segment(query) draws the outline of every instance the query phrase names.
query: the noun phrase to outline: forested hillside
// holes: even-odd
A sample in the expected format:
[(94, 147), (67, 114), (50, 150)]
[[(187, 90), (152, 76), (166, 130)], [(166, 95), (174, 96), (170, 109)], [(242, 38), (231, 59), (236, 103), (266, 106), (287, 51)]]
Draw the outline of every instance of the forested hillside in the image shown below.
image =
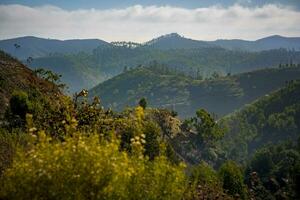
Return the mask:
[(108, 0), (75, 0), (69, 1), (51, 0), (0, 0), (0, 200), (300, 200), (300, 0)]
[[(118, 111), (103, 107), (104, 100), (85, 90), (74, 94), (73, 98), (65, 96), (59, 91), (63, 87), (57, 74), (43, 69), (32, 71), (12, 57), (2, 52), (1, 57), (2, 74), (1, 95), (6, 98), (5, 117), (0, 120), (0, 184), (0, 199), (38, 199), (46, 197), (53, 199), (166, 199), (279, 199), (297, 199), (299, 195), (299, 188), (300, 161), (299, 144), (295, 142), (299, 135), (299, 82), (289, 81), (285, 88), (262, 98), (239, 112), (219, 120), (205, 109), (198, 108), (194, 111), (195, 116), (182, 120), (177, 117), (177, 113), (171, 110), (154, 108), (149, 100), (136, 96), (131, 107)], [(133, 87), (133, 91), (143, 91), (147, 89), (144, 94), (158, 91), (172, 95), (185, 98), (184, 92), (191, 87), (223, 82), (228, 94), (243, 94), (254, 95), (256, 89), (258, 95), (273, 89), (287, 77), (291, 79), (298, 74), (299, 68), (294, 66), (280, 69), (267, 69), (233, 76), (221, 77), (215, 76), (213, 80), (198, 80), (156, 63), (155, 65), (131, 69), (116, 77), (111, 83), (107, 83), (107, 91), (113, 91), (114, 84), (120, 82), (120, 93), (115, 99), (125, 95), (124, 91)], [(235, 84), (226, 84), (230, 81), (240, 81)], [(264, 146), (270, 142), (277, 145)], [(170, 90), (170, 85), (177, 90)], [(281, 143), (289, 140), (293, 140), (288, 143)]]
[(294, 142), (299, 138), (300, 116), (300, 83), (297, 81), (289, 81), (284, 88), (263, 97), (239, 111), (229, 115), (221, 119), (220, 123), (228, 128), (228, 132), (225, 136), (219, 146), (224, 149), (228, 158), (241, 162), (243, 162), (258, 149), (268, 144), (275, 144), (290, 140)]
[[(224, 75), (250, 71), (258, 69), (262, 69), (268, 67), (278, 67), (280, 64), (285, 65), (296, 64), (300, 63), (300, 53), (296, 51), (290, 51), (282, 49), (257, 52), (247, 52), (226, 50), (218, 47), (214, 47), (191, 49), (177, 49), (161, 50), (148, 47), (142, 47), (132, 48), (116, 46), (114, 47), (100, 47), (95, 49), (92, 54), (84, 54), (84, 53), (66, 56), (64, 55), (53, 55), (48, 57), (38, 58), (34, 59), (28, 63), (31, 68), (40, 67), (44, 67), (62, 75), (62, 81), (66, 82), (73, 92), (85, 88), (89, 88), (96, 85), (102, 81), (121, 73), (127, 68), (134, 68), (140, 65), (148, 65), (154, 62), (157, 62), (165, 65), (172, 69), (194, 77), (198, 76), (207, 77), (212, 76), (215, 72)], [(78, 82), (71, 77), (76, 77), (82, 84), (81, 88), (78, 86)], [(76, 76), (71, 76), (74, 71), (78, 72)], [(79, 77), (81, 73), (85, 75)]]
[(64, 41), (44, 39), (32, 37), (27, 37), (0, 41), (0, 48), (20, 59), (33, 69), (41, 67), (62, 75), (62, 81), (66, 83), (69, 87), (70, 92), (74, 92), (79, 91), (83, 88), (88, 89), (107, 79), (119, 74), (126, 68), (134, 68), (140, 65), (147, 65), (155, 61), (165, 65), (172, 69), (185, 73), (186, 75), (208, 77), (212, 76), (216, 72), (223, 75), (240, 73), (268, 67), (276, 67), (280, 65), (300, 64), (300, 54), (297, 47), (291, 49), (291, 45), (298, 45), (298, 38), (271, 37), (262, 39), (255, 42), (249, 42), (249, 46), (258, 47), (260, 51), (250, 51), (251, 47), (245, 49), (232, 47), (231, 43), (240, 43), (237, 41), (215, 41), (216, 45), (208, 42), (194, 40), (185, 38), (173, 33), (152, 40), (143, 44), (115, 42), (109, 43), (99, 40), (68, 40)]
[(46, 97), (47, 95), (53, 101), (55, 101), (55, 96), (60, 96), (61, 92), (55, 83), (57, 83), (53, 79), (46, 81), (39, 77), (37, 77), (35, 73), (20, 62), (2, 51), (0, 51), (0, 111), (0, 118), (2, 118), (4, 113), (8, 106), (11, 98), (15, 91), (16, 92), (22, 91), (31, 95), (31, 98), (37, 98), (40, 96)]
[(291, 67), (285, 67), (274, 69), (257, 70), (252, 72), (239, 74), (235, 75), (221, 76), (217, 74), (213, 77), (209, 79), (202, 80), (201, 77), (195, 78), (173, 70), (169, 70), (167, 66), (154, 63), (148, 67), (140, 67), (126, 71), (122, 74), (111, 79), (97, 86), (90, 91), (91, 97), (95, 95), (99, 96), (104, 106), (119, 110), (121, 110), (127, 106), (135, 105), (140, 98), (145, 97), (148, 101), (149, 105), (153, 107), (160, 107), (172, 109), (178, 112), (181, 117), (191, 117), (198, 108), (204, 108), (220, 116), (227, 114), (264, 95), (285, 85), (287, 81), (300, 79), (300, 68), (295, 66)]

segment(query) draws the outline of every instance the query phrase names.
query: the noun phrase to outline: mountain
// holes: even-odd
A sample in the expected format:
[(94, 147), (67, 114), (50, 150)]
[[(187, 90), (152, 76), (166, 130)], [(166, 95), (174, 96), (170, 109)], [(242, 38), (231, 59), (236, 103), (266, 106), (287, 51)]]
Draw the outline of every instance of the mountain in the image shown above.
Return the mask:
[(144, 46), (152, 47), (152, 48), (165, 50), (170, 49), (190, 49), (208, 47), (220, 47), (231, 50), (254, 51), (262, 51), (274, 49), (278, 49), (282, 48), (292, 50), (300, 50), (300, 37), (285, 37), (277, 35), (267, 37), (253, 41), (241, 40), (240, 39), (224, 40), (221, 39), (213, 41), (207, 41), (195, 40), (183, 37), (176, 33), (172, 33), (170, 34), (164, 35), (144, 43)]
[(203, 80), (199, 80), (185, 75), (180, 72), (171, 70), (167, 66), (162, 66), (156, 63), (147, 67), (140, 67), (127, 71), (100, 84), (90, 90), (90, 97), (99, 96), (105, 106), (120, 110), (127, 106), (131, 106), (136, 105), (140, 98), (145, 97), (151, 107), (160, 107), (173, 109), (177, 111), (181, 117), (189, 117), (194, 115), (195, 109), (204, 108), (220, 116), (225, 115), (264, 95), (285, 85), (286, 81), (295, 80), (300, 78), (300, 67), (289, 67), (278, 69), (267, 69), (223, 77), (217, 77), (213, 79)]
[(5, 111), (8, 106), (9, 101), (13, 93), (18, 91), (22, 91), (27, 93), (31, 93), (37, 95), (37, 94), (47, 96), (51, 99), (51, 97), (55, 98), (55, 96), (61, 94), (58, 88), (52, 83), (36, 76), (33, 71), (28, 68), (20, 62), (2, 51), (0, 51), (0, 110), (0, 116), (1, 118)]
[(94, 65), (89, 63), (86, 59), (87, 54), (83, 53), (79, 53), (75, 56), (71, 55), (55, 55), (38, 58), (34, 59), (28, 64), (31, 69), (36, 69), (41, 68), (52, 71), (63, 76), (61, 79), (63, 83), (65, 83), (68, 87), (68, 92), (73, 93), (77, 92), (85, 88), (85, 89), (90, 88), (103, 81), (106, 80), (104, 73), (90, 66)]
[(221, 39), (213, 41), (207, 41), (195, 40), (183, 37), (176, 33), (172, 33), (170, 34), (164, 35), (144, 43), (144, 46), (152, 47), (152, 48), (165, 50), (170, 49), (190, 49), (208, 47), (220, 47), (231, 50), (253, 51), (262, 51), (274, 49), (278, 49), (282, 48), (292, 50), (300, 50), (300, 37), (285, 37), (277, 35), (267, 37), (253, 41), (242, 40), (238, 39), (227, 40)]
[[(158, 38), (143, 44), (123, 42), (117, 42), (109, 43), (99, 40), (68, 40), (64, 41), (44, 39), (32, 37), (27, 37), (0, 41), (0, 49), (2, 48), (7, 52), (20, 59), (32, 69), (43, 68), (50, 70), (62, 75), (62, 81), (68, 85), (71, 94), (84, 88), (91, 88), (108, 79), (121, 73), (126, 68), (133, 68), (140, 65), (148, 65), (153, 62), (158, 62), (163, 64), (174, 70), (182, 72), (186, 75), (194, 76), (199, 74), (204, 78), (209, 77), (216, 72), (220, 74), (233, 74), (251, 71), (268, 67), (276, 67), (281, 64), (300, 64), (300, 51), (287, 50), (283, 49), (274, 49), (256, 52), (242, 51), (235, 47), (230, 50), (208, 42), (198, 41), (185, 38), (177, 34), (173, 33)], [(281, 41), (282, 37), (276, 36), (257, 41), (257, 43), (267, 44), (272, 45), (274, 40)], [(297, 38), (294, 38), (295, 41), (289, 43), (297, 44)], [(241, 41), (238, 40), (234, 43), (238, 46)], [(292, 39), (287, 37), (286, 42)]]
[(29, 57), (36, 58), (46, 56), (53, 53), (70, 54), (75, 54), (79, 52), (91, 53), (96, 47), (109, 47), (120, 46), (132, 48), (140, 47), (164, 50), (177, 49), (189, 49), (213, 47), (220, 47), (231, 50), (255, 51), (259, 51), (283, 48), (291, 50), (293, 49), (300, 50), (300, 37), (285, 37), (277, 35), (272, 36), (253, 41), (240, 40), (236, 39), (230, 40), (203, 41), (186, 38), (176, 33), (170, 33), (151, 40), (142, 44), (131, 42), (114, 42), (110, 43), (97, 39), (79, 39), (65, 40), (47, 39), (30, 36), (8, 39), (4, 40), (0, 40), (0, 49), (21, 60), (25, 60)]
[(65, 40), (47, 39), (29, 36), (23, 37), (4, 40), (0, 40), (0, 49), (21, 60), (25, 60), (29, 57), (35, 58), (40, 57), (47, 56), (54, 53), (71, 54), (82, 52), (91, 53), (93, 49), (99, 46), (109, 46), (110, 44), (102, 40), (94, 39), (90, 39), (78, 40), (80, 39), (72, 40)]
[(290, 140), (294, 142), (299, 138), (300, 122), (300, 82), (294, 81), (290, 81), (285, 87), (272, 93), (267, 95), (248, 105), (239, 111), (224, 117), (219, 123), (227, 127), (228, 130), (219, 146), (226, 152), (227, 158), (241, 162), (244, 162), (246, 158), (255, 152), (255, 150), (260, 148), (268, 144), (275, 144)]
[(300, 49), (300, 37), (285, 37), (277, 35), (273, 35), (275, 36), (271, 36), (253, 41), (239, 40), (235, 39), (231, 40), (218, 40), (210, 42), (208, 43), (215, 45), (228, 49), (235, 50), (257, 51), (261, 51), (274, 49), (278, 49), (283, 48), (293, 50), (293, 49), (299, 51)]
[(196, 48), (211, 47), (216, 46), (208, 43), (209, 42), (195, 40), (191, 39), (185, 38), (176, 33), (169, 33), (171, 34), (164, 35), (157, 38), (151, 40), (145, 43), (144, 42), (144, 46), (151, 47), (156, 49), (160, 49), (164, 50), (169, 49), (191, 49)]
[[(71, 91), (76, 91), (85, 88), (90, 88), (101, 82), (119, 74), (126, 68), (134, 68), (140, 65), (148, 65), (154, 62), (158, 62), (167, 66), (171, 69), (182, 72), (186, 75), (195, 76), (200, 75), (203, 77), (209, 77), (215, 72), (222, 74), (234, 74), (269, 67), (276, 67), (282, 64), (300, 64), (300, 52), (289, 51), (282, 49), (257, 52), (248, 52), (227, 50), (219, 47), (211, 47), (195, 49), (174, 49), (164, 50), (152, 48), (137, 47), (135, 48), (129, 48), (122, 46), (115, 46), (113, 47), (99, 47), (94, 50), (92, 54), (87, 54), (81, 53), (67, 56), (63, 55), (54, 55), (35, 59), (29, 64), (32, 68), (41, 67), (47, 68), (63, 75), (62, 80), (71, 86)], [(79, 72), (74, 77), (71, 73), (75, 70)]]

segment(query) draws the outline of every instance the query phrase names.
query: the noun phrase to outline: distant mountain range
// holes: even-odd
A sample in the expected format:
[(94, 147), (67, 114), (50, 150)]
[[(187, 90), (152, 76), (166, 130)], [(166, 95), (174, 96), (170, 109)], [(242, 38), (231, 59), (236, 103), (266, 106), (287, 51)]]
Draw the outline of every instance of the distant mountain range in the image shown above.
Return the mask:
[(234, 50), (255, 51), (259, 51), (283, 48), (291, 50), (293, 49), (300, 50), (300, 37), (285, 37), (277, 35), (272, 36), (253, 41), (242, 40), (236, 39), (228, 40), (204, 41), (190, 39), (183, 37), (176, 33), (173, 33), (164, 35), (141, 44), (130, 42), (114, 42), (110, 43), (102, 40), (97, 39), (65, 40), (47, 39), (30, 36), (10, 39), (4, 40), (0, 40), (0, 49), (22, 60), (26, 59), (29, 57), (33, 57), (33, 58), (46, 56), (52, 53), (56, 53), (71, 54), (81, 52), (91, 53), (92, 50), (98, 47), (126, 46), (135, 47), (150, 47), (164, 50), (171, 49), (188, 49), (208, 47), (221, 47), (227, 49)]
[(57, 53), (68, 54), (72, 54), (80, 52), (84, 52), (91, 53), (93, 49), (97, 48), (99, 46), (107, 46), (111, 44), (102, 40), (97, 39), (69, 40), (65, 40), (47, 39), (30, 36), (26, 37), (14, 38), (13, 39), (3, 40), (0, 41), (0, 49), (21, 60), (25, 60), (29, 57), (35, 58), (40, 57), (48, 56), (50, 54)]
[(271, 67), (276, 67), (281, 64), (300, 64), (300, 38), (291, 38), (279, 36), (273, 36), (254, 41), (234, 40), (201, 41), (184, 38), (176, 33), (172, 33), (154, 39), (142, 44), (131, 42), (113, 42), (111, 43), (96, 39), (78, 40), (61, 40), (45, 39), (34, 37), (26, 37), (4, 40), (0, 41), (0, 49), (19, 59), (33, 69), (38, 68), (44, 68), (55, 72), (62, 75), (62, 81), (68, 85), (71, 93), (75, 92), (84, 88), (91, 88), (99, 83), (119, 74), (126, 68), (134, 68), (140, 65), (147, 65), (155, 61), (163, 64), (174, 70), (182, 72), (187, 75), (198, 75), (199, 73), (204, 77), (208, 77), (217, 72), (224, 75), (228, 73), (233, 74)]
[(231, 50), (257, 51), (261, 51), (266, 50), (283, 48), (291, 50), (300, 50), (300, 37), (285, 37), (277, 35), (272, 36), (260, 39), (255, 41), (239, 40), (240, 39), (224, 40), (222, 39), (214, 41), (202, 41), (185, 38), (176, 33), (170, 33), (172, 34), (165, 35), (157, 38), (145, 43), (144, 46), (149, 46), (160, 49), (179, 49), (183, 48), (188, 49), (194, 48), (213, 47), (220, 47)]

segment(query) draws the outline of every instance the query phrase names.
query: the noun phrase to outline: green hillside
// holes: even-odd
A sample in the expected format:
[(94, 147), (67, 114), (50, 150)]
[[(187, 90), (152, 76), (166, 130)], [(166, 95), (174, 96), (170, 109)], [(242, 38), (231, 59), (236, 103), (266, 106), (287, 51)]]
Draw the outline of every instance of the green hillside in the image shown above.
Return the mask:
[(29, 63), (27, 63), (31, 69), (44, 68), (42, 69), (50, 70), (58, 74), (62, 75), (62, 81), (68, 86), (68, 90), (71, 94), (79, 91), (84, 88), (90, 88), (99, 83), (107, 79), (104, 73), (100, 72), (94, 68), (92, 68), (93, 64), (91, 63), (89, 64), (86, 60), (87, 55), (84, 53), (80, 53), (75, 56), (69, 55), (55, 54), (51, 56), (34, 59)]
[(106, 107), (111, 107), (115, 109), (120, 110), (127, 106), (135, 105), (140, 98), (145, 97), (151, 107), (160, 107), (173, 109), (177, 111), (181, 117), (191, 117), (198, 108), (204, 108), (220, 116), (227, 114), (264, 95), (285, 85), (286, 81), (300, 79), (300, 67), (293, 67), (261, 70), (224, 77), (217, 77), (207, 80), (198, 80), (189, 76), (186, 76), (179, 72), (173, 71), (162, 65), (156, 64), (149, 67), (141, 67), (127, 71), (117, 76), (102, 83), (90, 90), (90, 96), (99, 96)]
[(61, 54), (55, 54), (48, 56), (34, 59), (28, 63), (32, 68), (39, 67), (44, 67), (62, 75), (62, 80), (67, 83), (71, 91), (77, 91), (83, 88), (90, 88), (99, 83), (123, 72), (124, 68), (134, 68), (140, 65), (148, 65), (155, 61), (165, 65), (172, 69), (183, 73), (192, 76), (200, 75), (204, 77), (209, 77), (215, 72), (222, 74), (233, 74), (271, 67), (276, 67), (282, 64), (296, 64), (300, 63), (300, 52), (281, 49), (256, 52), (252, 52), (229, 50), (217, 47), (205, 47), (190, 49), (157, 49), (150, 46), (143, 46), (132, 48), (121, 46), (104, 47), (100, 46), (91, 53), (82, 53), (65, 55)]
[(55, 101), (56, 97), (62, 95), (58, 87), (51, 82), (43, 79), (36, 76), (33, 71), (28, 68), (20, 62), (2, 51), (0, 51), (0, 111), (0, 118), (2, 118), (5, 111), (9, 105), (9, 101), (14, 93), (21, 91), (26, 93), (31, 94), (31, 98), (35, 98), (40, 101), (39, 97), (47, 97), (51, 101)]
[[(251, 99), (254, 94), (261, 94), (276, 87), (288, 77), (292, 78), (298, 75), (299, 68), (295, 67), (261, 70), (233, 76), (221, 77), (215, 76), (210, 80), (198, 80), (159, 64), (127, 70), (122, 74), (105, 82), (108, 94), (114, 92), (112, 103), (132, 92), (131, 98), (126, 100), (137, 103), (119, 113), (114, 110), (103, 108), (104, 99), (93, 98), (93, 91), (83, 90), (75, 95), (73, 99), (62, 95), (59, 91), (59, 77), (51, 72), (43, 70), (32, 71), (5, 53), (1, 53), (1, 97), (7, 98), (4, 118), (0, 119), (0, 185), (0, 199), (39, 199), (46, 196), (52, 199), (149, 199), (227, 199), (297, 199), (299, 192), (295, 189), (299, 186), (300, 162), (299, 146), (294, 142), (283, 144), (279, 142), (290, 140), (295, 141), (299, 133), (299, 91), (300, 83), (289, 83), (286, 88), (264, 97), (236, 114), (217, 121), (215, 117), (204, 109), (197, 109), (196, 116), (181, 121), (175, 113), (165, 109), (153, 108), (149, 100), (141, 99), (134, 91), (145, 95), (149, 94), (160, 103), (173, 100), (163, 95), (167, 94), (179, 101), (186, 101), (187, 93), (196, 92), (201, 89), (210, 97), (209, 104), (215, 99), (221, 99), (215, 102), (233, 101), (237, 98)], [(270, 142), (279, 144), (275, 146), (264, 146)], [(121, 91), (114, 91), (115, 86), (119, 87)], [(88, 102), (89, 97), (94, 99)]]
[(284, 88), (263, 97), (239, 111), (229, 115), (221, 119), (220, 123), (228, 128), (228, 131), (222, 141), (219, 145), (226, 153), (227, 158), (242, 162), (243, 162), (256, 150), (269, 143), (274, 144), (289, 140), (295, 142), (299, 138), (300, 118), (300, 82), (292, 82), (288, 84)]

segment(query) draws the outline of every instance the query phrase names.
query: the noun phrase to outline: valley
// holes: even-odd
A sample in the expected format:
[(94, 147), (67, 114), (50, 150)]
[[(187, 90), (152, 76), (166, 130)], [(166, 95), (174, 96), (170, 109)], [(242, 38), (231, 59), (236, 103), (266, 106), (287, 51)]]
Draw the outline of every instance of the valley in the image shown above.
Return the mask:
[(0, 69), (0, 129), (0, 182), (5, 186), (0, 189), (0, 198), (9, 199), (39, 199), (45, 195), (52, 199), (68, 198), (91, 199), (214, 199), (265, 199), (294, 199), (299, 197), (298, 182), (300, 171), (299, 133), (300, 109), (300, 53), (297, 49), (297, 39), (274, 36), (255, 41), (219, 40), (208, 42), (188, 39), (176, 34), (169, 34), (149, 41), (143, 44), (122, 42), (107, 43), (101, 40), (52, 40), (29, 37), (0, 41)]

